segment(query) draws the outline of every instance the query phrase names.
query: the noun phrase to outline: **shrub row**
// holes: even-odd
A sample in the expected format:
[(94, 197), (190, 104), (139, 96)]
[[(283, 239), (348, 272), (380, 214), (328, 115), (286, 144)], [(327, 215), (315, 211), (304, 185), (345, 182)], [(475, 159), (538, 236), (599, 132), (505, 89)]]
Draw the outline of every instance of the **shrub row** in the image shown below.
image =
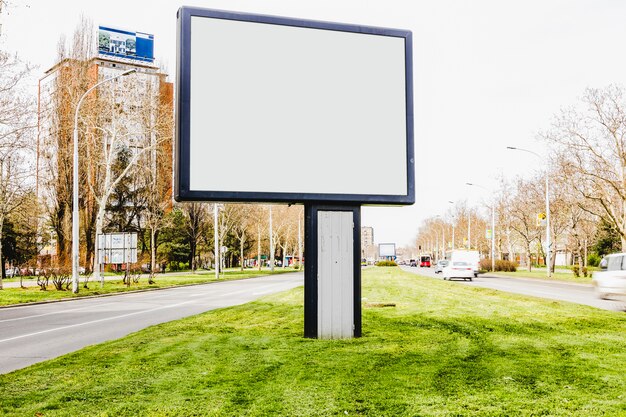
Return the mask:
[(581, 273), (581, 271), (584, 277), (588, 277), (590, 275), (588, 270), (587, 267), (582, 267), (582, 269), (580, 269), (579, 265), (573, 265), (572, 267), (572, 271), (575, 277), (580, 277)]
[[(518, 265), (516, 262), (505, 260), (495, 260), (495, 271), (511, 272), (515, 272)], [(492, 269), (492, 260), (487, 258), (480, 261), (480, 270), (491, 271)]]
[(381, 266), (386, 267), (393, 266), (397, 266), (397, 263), (394, 261), (383, 260), (376, 263), (376, 266)]

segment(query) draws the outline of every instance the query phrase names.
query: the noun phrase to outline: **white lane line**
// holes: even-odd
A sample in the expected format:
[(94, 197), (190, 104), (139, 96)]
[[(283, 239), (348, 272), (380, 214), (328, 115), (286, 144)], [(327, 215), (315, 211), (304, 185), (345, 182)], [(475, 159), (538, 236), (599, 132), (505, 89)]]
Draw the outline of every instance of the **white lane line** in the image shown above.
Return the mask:
[(269, 286), (258, 288), (262, 291), (258, 291), (251, 294), (253, 295), (262, 295), (271, 293), (281, 289), (282, 285), (283, 284), (274, 284)]
[(1, 343), (24, 338), (38, 335), (71, 328), (92, 324), (108, 321), (140, 314), (142, 314), (164, 309), (171, 308), (186, 304), (193, 302), (193, 300), (192, 300), (179, 303), (136, 312), (126, 314), (87, 322), (74, 324), (46, 330), (41, 331), (33, 333), (22, 335), (0, 340), (0, 344)]
[(40, 314), (28, 316), (0, 320), (0, 323), (14, 321), (27, 319), (46, 316), (50, 315), (66, 313), (83, 310), (91, 308), (95, 308), (108, 305), (114, 304), (116, 303), (110, 302), (111, 303), (106, 303), (93, 305), (74, 309), (70, 310), (65, 310)]

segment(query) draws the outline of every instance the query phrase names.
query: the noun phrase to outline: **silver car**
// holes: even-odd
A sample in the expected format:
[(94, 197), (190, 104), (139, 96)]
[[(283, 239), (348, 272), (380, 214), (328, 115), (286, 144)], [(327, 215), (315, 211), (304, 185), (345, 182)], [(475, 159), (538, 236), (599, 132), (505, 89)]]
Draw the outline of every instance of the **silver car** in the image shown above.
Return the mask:
[(592, 283), (598, 296), (603, 299), (616, 297), (619, 298), (626, 298), (626, 253), (617, 253), (608, 255), (600, 262), (601, 271), (593, 273)]
[(440, 260), (436, 263), (434, 271), (436, 274), (439, 273), (443, 272), (443, 270), (449, 263), (449, 261), (444, 259), (445, 260)]

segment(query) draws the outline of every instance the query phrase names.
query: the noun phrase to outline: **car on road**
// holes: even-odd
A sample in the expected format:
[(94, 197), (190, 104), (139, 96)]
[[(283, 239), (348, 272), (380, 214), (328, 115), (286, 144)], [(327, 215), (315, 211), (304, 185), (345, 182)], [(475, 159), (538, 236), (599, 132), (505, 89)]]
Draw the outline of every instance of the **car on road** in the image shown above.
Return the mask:
[(462, 250), (457, 249), (455, 250), (447, 251), (445, 258), (452, 261), (465, 261), (469, 263), (473, 267), (474, 273), (474, 277), (477, 277), (480, 269), (480, 256), (478, 251)]
[(431, 257), (429, 256), (421, 256), (420, 259), (420, 267), (426, 267), (430, 268), (431, 266)]
[(592, 283), (599, 298), (606, 299), (615, 297), (622, 298), (626, 298), (626, 253), (616, 253), (605, 256), (600, 263), (601, 271), (595, 272), (592, 278)]
[(437, 262), (434, 270), (435, 274), (443, 272), (443, 269), (450, 263), (448, 262), (450, 261), (443, 259)]
[(443, 268), (442, 274), (444, 280), (451, 280), (456, 278), (473, 281), (474, 276), (474, 270), (472, 266), (469, 262), (465, 261), (450, 261), (448, 265)]
[(409, 266), (412, 267), (417, 267), (417, 263), (415, 259), (410, 259)]

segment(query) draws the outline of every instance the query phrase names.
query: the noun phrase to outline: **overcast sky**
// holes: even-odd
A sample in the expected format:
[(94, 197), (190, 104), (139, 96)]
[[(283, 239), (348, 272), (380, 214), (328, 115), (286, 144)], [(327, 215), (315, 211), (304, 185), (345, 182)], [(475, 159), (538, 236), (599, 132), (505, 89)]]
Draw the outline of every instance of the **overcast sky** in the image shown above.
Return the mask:
[(499, 176), (516, 177), (541, 169), (542, 163), (532, 155), (505, 150), (506, 146), (526, 147), (542, 154), (543, 148), (537, 137), (538, 132), (549, 127), (551, 118), (560, 108), (574, 104), (587, 87), (603, 87), (611, 83), (626, 84), (626, 23), (626, 2), (615, 0), (510, 1), (322, 0), (232, 0), (228, 1), (128, 0), (89, 1), (9, 0), (8, 8), (0, 18), (2, 25), (0, 47), (19, 53), (22, 58), (38, 66), (39, 75), (54, 64), (57, 42), (62, 35), (70, 38), (82, 13), (95, 24), (155, 34), (155, 57), (174, 77), (176, 11), (181, 5), (405, 29), (413, 31), (416, 171), (417, 199), (415, 206), (363, 208), (362, 224), (374, 226), (376, 243), (393, 242), (399, 245), (411, 244), (422, 220), (433, 215), (444, 215), (450, 208), (449, 200), (481, 206), (489, 197), (485, 191), (464, 185), (468, 181), (493, 189)]

